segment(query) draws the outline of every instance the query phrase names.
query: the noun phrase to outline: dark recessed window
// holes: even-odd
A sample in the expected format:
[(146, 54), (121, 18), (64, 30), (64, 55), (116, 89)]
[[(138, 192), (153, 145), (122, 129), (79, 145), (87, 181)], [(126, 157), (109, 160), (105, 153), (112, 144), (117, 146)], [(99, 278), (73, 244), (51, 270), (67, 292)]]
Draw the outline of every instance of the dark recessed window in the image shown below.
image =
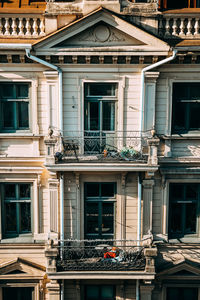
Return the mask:
[(12, 237), (31, 232), (31, 185), (27, 183), (7, 183), (2, 186), (3, 205), (2, 208), (3, 232), (6, 237)]
[(198, 288), (193, 288), (195, 287), (190, 288), (182, 287), (168, 287), (167, 290), (167, 300), (198, 300)]
[(200, 6), (200, 1), (198, 0), (175, 0), (177, 1), (171, 0), (160, 0), (159, 3), (159, 7), (166, 9), (173, 9), (190, 8), (199, 8)]
[(114, 300), (115, 298), (115, 287), (111, 285), (87, 285), (89, 286), (85, 286), (85, 300)]
[(173, 95), (172, 118), (172, 133), (186, 133), (190, 131), (200, 130), (200, 117), (199, 119), (200, 111), (200, 83), (173, 83)]
[(1, 125), (1, 131), (12, 132), (19, 130), (25, 130), (29, 129), (29, 84), (23, 83), (0, 83), (0, 103)]
[(101, 239), (105, 238), (106, 239), (111, 238), (112, 240), (114, 233), (114, 218), (115, 206), (116, 184), (114, 183), (85, 183), (85, 239), (96, 239), (100, 238)]
[(189, 235), (197, 233), (197, 222), (199, 207), (200, 184), (187, 184), (172, 183), (170, 186), (169, 212), (169, 238), (180, 238), (186, 236), (184, 235)]
[(33, 300), (34, 298), (34, 288), (30, 287), (3, 287), (3, 300), (13, 299), (18, 300)]

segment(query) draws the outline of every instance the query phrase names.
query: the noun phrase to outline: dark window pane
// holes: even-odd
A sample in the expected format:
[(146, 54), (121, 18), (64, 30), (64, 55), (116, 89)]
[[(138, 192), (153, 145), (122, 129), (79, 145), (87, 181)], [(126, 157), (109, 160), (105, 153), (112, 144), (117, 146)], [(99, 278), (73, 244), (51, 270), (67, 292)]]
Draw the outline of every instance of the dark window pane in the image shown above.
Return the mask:
[(115, 96), (116, 85), (115, 84), (105, 83), (94, 83), (89, 85), (89, 91), (88, 95), (93, 96)]
[(185, 232), (188, 233), (195, 233), (196, 231), (196, 214), (197, 208), (195, 203), (190, 203), (186, 204), (186, 217)]
[(103, 299), (113, 299), (114, 295), (113, 286), (109, 286), (105, 285), (106, 286), (102, 286), (101, 291), (102, 300)]
[(16, 85), (17, 95), (18, 98), (28, 98), (28, 85), (26, 84), (19, 84), (21, 85)]
[(115, 129), (115, 103), (113, 102), (103, 102), (103, 128), (101, 129), (105, 130), (112, 131)]
[(7, 300), (11, 299), (16, 300), (31, 300), (33, 299), (32, 295), (33, 291), (33, 288), (28, 287), (18, 288), (9, 288), (5, 287), (7, 288), (3, 288), (3, 300), (5, 299)]
[(170, 193), (173, 201), (173, 199), (183, 199), (183, 195), (184, 197), (183, 193), (184, 189), (183, 191), (183, 185), (179, 184), (171, 184), (170, 189)]
[(99, 218), (99, 214), (98, 203), (87, 203), (86, 206), (86, 228), (87, 234), (90, 233), (94, 233), (98, 234), (99, 233), (98, 222)]
[(86, 299), (88, 300), (92, 300), (99, 299), (99, 290), (97, 286), (94, 286), (90, 285), (92, 286), (87, 286), (86, 289)]
[(113, 233), (114, 217), (114, 204), (112, 203), (107, 203), (103, 202), (102, 205), (102, 234)]
[(16, 185), (14, 184), (5, 184), (5, 190), (4, 188), (5, 194), (5, 199), (16, 199)]
[(19, 102), (18, 105), (18, 116), (19, 128), (28, 128), (29, 126), (29, 118), (28, 114), (29, 114), (28, 110), (29, 104), (28, 102)]
[(190, 121), (190, 129), (199, 129), (200, 127), (200, 103), (191, 103), (190, 106), (190, 117), (189, 115)]
[(14, 122), (14, 103), (12, 102), (3, 102), (2, 105), (3, 122), (2, 126), (5, 128), (13, 128), (15, 127)]
[(16, 222), (16, 203), (5, 203), (5, 216), (4, 214), (5, 220), (5, 232), (15, 232), (17, 231)]
[(89, 130), (99, 130), (99, 103), (97, 102), (90, 102), (89, 105), (90, 109), (89, 114)]
[(170, 224), (171, 225), (170, 228), (171, 233), (181, 233), (182, 231), (182, 205), (180, 204), (172, 203), (170, 209), (170, 213), (171, 217)]
[(30, 199), (30, 184), (20, 184), (19, 187), (19, 198), (22, 199), (20, 198)]
[(186, 188), (186, 200), (190, 199), (197, 200), (198, 194), (198, 186), (196, 185), (194, 185), (190, 184), (192, 185), (187, 185)]
[(185, 300), (198, 300), (198, 289), (196, 288), (184, 288), (182, 291), (182, 299)]
[(114, 187), (116, 186), (112, 183), (102, 183), (101, 186), (101, 196), (104, 197), (114, 197), (115, 192)]
[(198, 300), (198, 288), (189, 288), (173, 287), (169, 287), (171, 288), (167, 288), (167, 300)]
[(24, 232), (30, 232), (31, 230), (31, 211), (30, 207), (31, 207), (30, 203), (21, 203), (20, 206), (21, 225), (21, 230), (19, 231)]
[(98, 197), (99, 195), (99, 184), (97, 183), (87, 183), (86, 188), (86, 197)]
[(175, 102), (173, 106), (173, 128), (174, 132), (182, 130), (186, 130), (187, 126), (186, 125), (186, 103)]
[(12, 84), (1, 84), (0, 86), (1, 92), (1, 96), (4, 98), (10, 99), (14, 97), (14, 85)]

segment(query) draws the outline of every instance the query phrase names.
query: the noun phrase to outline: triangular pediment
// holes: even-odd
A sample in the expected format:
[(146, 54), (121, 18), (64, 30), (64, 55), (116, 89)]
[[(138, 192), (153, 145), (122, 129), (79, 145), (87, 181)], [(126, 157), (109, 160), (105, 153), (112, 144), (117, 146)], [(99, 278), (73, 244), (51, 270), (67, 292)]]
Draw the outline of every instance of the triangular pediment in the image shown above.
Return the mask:
[(45, 267), (42, 266), (27, 260), (20, 258), (18, 258), (13, 260), (5, 262), (0, 264), (0, 279), (3, 278), (8, 278), (17, 277), (18, 279), (28, 277), (43, 277), (45, 271)]
[(83, 51), (92, 52), (96, 51), (109, 53), (111, 51), (130, 52), (157, 52), (167, 54), (169, 50), (169, 45), (165, 42), (132, 24), (131, 24), (107, 10), (101, 8), (96, 11), (72, 23), (53, 33), (33, 45), (36, 54), (50, 53), (53, 54), (59, 53), (58, 54), (69, 52), (77, 53)]
[(174, 266), (171, 266), (160, 272), (157, 276), (158, 277), (163, 278), (161, 277), (167, 278), (181, 277), (180, 278), (188, 277), (192, 278), (200, 275), (200, 268), (199, 264), (193, 262), (189, 262), (183, 261)]

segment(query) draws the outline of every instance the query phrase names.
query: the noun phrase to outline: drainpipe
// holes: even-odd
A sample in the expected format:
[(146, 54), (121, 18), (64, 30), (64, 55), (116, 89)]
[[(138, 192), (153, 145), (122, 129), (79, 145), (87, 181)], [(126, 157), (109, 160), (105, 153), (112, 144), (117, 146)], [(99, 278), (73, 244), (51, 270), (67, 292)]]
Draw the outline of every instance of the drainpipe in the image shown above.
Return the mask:
[[(155, 68), (175, 59), (177, 52), (174, 48), (172, 56), (146, 67), (142, 69), (141, 74), (141, 84), (140, 103), (140, 137), (142, 138), (143, 125), (144, 109), (144, 102), (145, 90), (144, 92), (145, 84), (145, 72), (146, 72), (154, 68)], [(142, 185), (141, 180), (139, 174), (138, 176), (138, 210), (137, 235), (137, 243), (138, 247), (140, 245), (141, 237), (141, 210), (142, 190)], [(140, 279), (136, 280), (136, 300), (139, 300), (140, 298), (139, 287), (140, 287), (139, 282), (139, 280)], [(142, 143), (140, 143), (140, 147), (142, 147)]]
[[(50, 68), (57, 71), (58, 72), (59, 84), (59, 126), (61, 135), (62, 137), (63, 131), (63, 87), (62, 89), (63, 82), (62, 69), (59, 67), (49, 63), (35, 56), (31, 55), (30, 50), (30, 46), (28, 49), (28, 46), (25, 50), (26, 52), (26, 56), (30, 59), (34, 61)], [(62, 249), (64, 238), (64, 179), (63, 174), (61, 174), (60, 179), (60, 229), (61, 249), (61, 259), (63, 255), (63, 247)], [(64, 300), (64, 279), (61, 284), (61, 300)]]

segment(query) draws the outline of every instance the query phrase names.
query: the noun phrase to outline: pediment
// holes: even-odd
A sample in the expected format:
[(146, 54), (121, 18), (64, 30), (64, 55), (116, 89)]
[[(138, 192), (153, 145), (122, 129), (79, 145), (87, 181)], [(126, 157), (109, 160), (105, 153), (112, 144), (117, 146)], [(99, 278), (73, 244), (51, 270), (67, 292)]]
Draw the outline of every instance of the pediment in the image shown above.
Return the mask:
[(189, 262), (183, 261), (174, 266), (168, 268), (160, 272), (157, 276), (160, 277), (170, 278), (179, 277), (191, 277), (199, 276), (200, 274), (200, 265), (193, 262)]
[(45, 267), (42, 266), (27, 260), (20, 258), (18, 258), (13, 260), (5, 262), (0, 265), (0, 278), (7, 278), (16, 277), (20, 279), (20, 278), (29, 277), (41, 277), (43, 276), (45, 271)]
[(101, 8), (68, 25), (44, 38), (32, 46), (37, 54), (49, 53), (52, 54), (65, 54), (70, 51), (74, 53), (84, 51), (90, 52), (99, 51), (106, 51), (108, 54), (110, 51), (131, 52), (135, 51), (138, 52), (149, 52), (151, 51), (167, 54), (169, 50), (169, 45), (165, 42), (141, 29), (134, 25), (129, 23), (121, 18), (102, 8)]

